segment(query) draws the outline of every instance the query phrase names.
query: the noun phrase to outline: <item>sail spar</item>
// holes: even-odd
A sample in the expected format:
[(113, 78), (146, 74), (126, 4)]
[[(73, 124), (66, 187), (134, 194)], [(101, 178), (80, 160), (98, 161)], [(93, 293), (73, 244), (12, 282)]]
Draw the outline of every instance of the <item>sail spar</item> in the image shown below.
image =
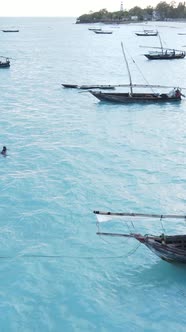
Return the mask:
[(133, 90), (132, 85), (133, 87), (132, 80), (132, 79), (128, 63), (124, 49), (123, 44), (121, 41), (122, 52), (125, 60), (126, 65), (129, 78), (130, 85), (129, 83), (131, 95), (133, 94)]
[(95, 213), (98, 221), (99, 222), (106, 222), (110, 221), (114, 219), (123, 219), (123, 217), (129, 217), (146, 218), (150, 218), (167, 219), (185, 219), (186, 221), (186, 215), (177, 215), (171, 214), (167, 215), (163, 214), (153, 214), (135, 213), (119, 213), (98, 211), (93, 211), (94, 215)]

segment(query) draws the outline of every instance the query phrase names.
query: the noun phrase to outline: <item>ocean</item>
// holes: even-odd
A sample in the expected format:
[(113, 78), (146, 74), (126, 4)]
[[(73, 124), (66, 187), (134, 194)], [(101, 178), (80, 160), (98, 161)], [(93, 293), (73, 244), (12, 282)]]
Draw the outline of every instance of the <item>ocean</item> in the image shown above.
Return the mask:
[[(185, 214), (186, 167), (186, 136), (185, 132), (186, 114), (186, 100), (177, 103), (119, 105), (100, 102), (87, 91), (63, 88), (61, 83), (78, 84), (118, 84), (129, 83), (120, 43), (124, 44), (131, 72), (133, 82), (186, 87), (185, 59), (168, 61), (149, 61), (142, 55), (149, 50), (139, 46), (159, 46), (158, 37), (137, 37), (134, 32), (142, 30), (145, 26), (132, 24), (112, 27), (113, 35), (97, 35), (88, 30), (89, 25), (77, 25), (74, 18), (0, 18), (0, 30), (7, 28), (19, 28), (19, 33), (0, 33), (1, 55), (10, 57), (11, 65), (9, 69), (0, 69), (0, 99), (1, 119), (0, 144), (8, 149), (7, 157), (0, 157), (1, 194), (0, 217), (1, 227), (0, 240), (0, 332), (49, 332), (93, 331), (106, 332), (130, 332), (185, 331), (186, 315), (186, 266), (177, 264), (171, 264), (163, 261), (134, 239), (106, 238), (96, 235), (97, 231), (152, 234), (186, 234), (186, 221), (150, 219), (138, 221), (129, 219), (121, 222), (112, 221), (98, 226), (93, 210), (103, 211), (169, 214)], [(184, 50), (185, 36), (177, 33), (186, 31), (186, 23), (159, 22), (145, 25), (149, 29), (157, 28), (166, 47)]]

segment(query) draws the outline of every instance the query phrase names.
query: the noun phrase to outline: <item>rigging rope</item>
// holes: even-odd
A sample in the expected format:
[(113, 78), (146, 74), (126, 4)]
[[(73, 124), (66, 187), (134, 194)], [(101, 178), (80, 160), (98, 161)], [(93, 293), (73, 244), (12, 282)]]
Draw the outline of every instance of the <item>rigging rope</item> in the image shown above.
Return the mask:
[(52, 258), (57, 259), (55, 258), (70, 259), (75, 259), (90, 260), (97, 259), (95, 260), (108, 259), (117, 259), (127, 257), (133, 254), (138, 249), (141, 244), (142, 243), (138, 243), (137, 246), (126, 254), (125, 254), (118, 256), (79, 256), (61, 255), (44, 255), (40, 254), (36, 255), (29, 254), (10, 256), (0, 256), (0, 259), (8, 260), (12, 259), (10, 260), (25, 258)]
[[(119, 256), (111, 257), (105, 257), (108, 258), (126, 258), (128, 257), (137, 251), (137, 250), (141, 244), (142, 243), (137, 243), (137, 246), (130, 251), (126, 254), (124, 254)], [(102, 241), (107, 242), (105, 243), (109, 244), (112, 242), (106, 241), (99, 233), (99, 237), (100, 237)], [(100, 232), (100, 227), (99, 222), (96, 222), (96, 227), (97, 225), (98, 232)], [(126, 238), (124, 242), (125, 242), (125, 244), (129, 242), (130, 238)], [(132, 224), (134, 231), (135, 229), (134, 225), (132, 221), (129, 222)], [(129, 230), (129, 232), (131, 232), (130, 228), (128, 224), (129, 223), (126, 223)], [(99, 257), (99, 258), (103, 259), (100, 257)]]
[[(81, 256), (63, 255), (54, 255), (36, 254), (27, 254), (11, 256), (0, 256), (0, 259), (7, 260), (11, 260), (9, 259), (15, 260), (13, 259), (32, 258), (49, 258), (54, 259), (58, 258), (67, 259), (75, 259), (90, 260), (97, 259), (95, 260), (108, 259), (113, 259), (126, 258), (130, 256), (135, 252), (136, 252), (139, 247), (141, 244), (142, 243), (137, 243), (137, 246), (127, 253), (122, 255), (116, 256)], [(102, 235), (99, 235), (102, 241), (107, 242), (105, 243), (109, 244), (112, 242), (107, 241), (100, 236)], [(98, 222), (96, 223), (98, 230), (99, 231), (100, 231), (100, 227)], [(125, 244), (131, 239), (129, 238), (127, 238), (125, 242)]]
[(162, 215), (160, 219), (160, 220), (163, 232), (166, 233), (166, 231), (163, 224), (162, 217)]

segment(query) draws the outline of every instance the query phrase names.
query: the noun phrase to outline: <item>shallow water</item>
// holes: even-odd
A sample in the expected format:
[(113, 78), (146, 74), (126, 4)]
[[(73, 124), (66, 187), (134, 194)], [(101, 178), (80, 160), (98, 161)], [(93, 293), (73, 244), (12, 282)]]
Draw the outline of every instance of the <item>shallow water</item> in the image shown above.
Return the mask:
[[(128, 24), (114, 30), (113, 35), (97, 35), (88, 30), (88, 25), (74, 25), (75, 19), (52, 18), (1, 18), (0, 28), (17, 27), (21, 32), (13, 34), (0, 33), (1, 55), (11, 57), (11, 68), (0, 70), (0, 96), (1, 120), (0, 143), (8, 147), (8, 157), (0, 157), (1, 191), (0, 213), (1, 217), (0, 250), (1, 261), (0, 268), (1, 319), (0, 331), (142, 331), (185, 331), (186, 270), (184, 266), (163, 262), (146, 248), (133, 240), (106, 238), (96, 236), (96, 219), (92, 211), (98, 210), (150, 213), (168, 213), (185, 214), (186, 157), (185, 110), (186, 102), (156, 105), (118, 105), (101, 103), (87, 92), (61, 88), (61, 83), (84, 84), (118, 84), (127, 83), (128, 79), (120, 45), (122, 40), (126, 48), (134, 83), (145, 83), (130, 56), (131, 55), (142, 73), (151, 84), (162, 84), (186, 87), (185, 60), (149, 62), (142, 54), (146, 51), (138, 45), (159, 46), (157, 37), (139, 38), (133, 33), (143, 27)], [(165, 231), (169, 234), (181, 234), (185, 232), (185, 222), (149, 220), (134, 223), (135, 231), (130, 224), (111, 222), (101, 226), (101, 230), (110, 231), (137, 232), (159, 234)], [(186, 23), (159, 23), (158, 29), (167, 46), (180, 49), (185, 43), (185, 37), (176, 34), (186, 30)]]

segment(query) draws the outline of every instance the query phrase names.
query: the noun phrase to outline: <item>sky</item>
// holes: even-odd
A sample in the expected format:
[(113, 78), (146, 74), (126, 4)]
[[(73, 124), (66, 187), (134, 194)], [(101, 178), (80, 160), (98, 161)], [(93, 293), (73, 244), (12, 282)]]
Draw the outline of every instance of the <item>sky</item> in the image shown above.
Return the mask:
[[(77, 17), (83, 14), (89, 13), (91, 11), (98, 11), (104, 8), (111, 12), (120, 10), (121, 0), (10, 0), (8, 1), (1, 1), (1, 7), (0, 16), (62, 16), (66, 16)], [(135, 6), (140, 6), (138, 7), (144, 8), (150, 5), (154, 7), (161, 1), (165, 0), (123, 0), (123, 9), (129, 9)], [(175, 3), (184, 2), (184, 0), (179, 0)], [(166, 0), (167, 4), (172, 1)]]

